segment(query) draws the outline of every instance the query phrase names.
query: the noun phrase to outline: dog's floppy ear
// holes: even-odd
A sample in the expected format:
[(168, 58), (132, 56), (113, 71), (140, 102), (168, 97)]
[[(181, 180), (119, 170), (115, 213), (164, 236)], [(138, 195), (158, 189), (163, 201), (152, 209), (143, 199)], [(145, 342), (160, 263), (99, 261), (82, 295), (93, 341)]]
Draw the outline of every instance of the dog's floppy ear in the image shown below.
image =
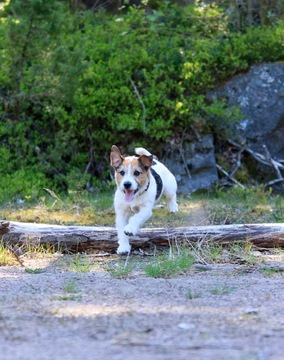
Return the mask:
[(139, 157), (139, 161), (144, 169), (146, 170), (144, 171), (148, 171), (148, 170), (152, 165), (153, 159), (153, 155), (148, 156), (146, 155), (142, 155)]
[(111, 149), (110, 158), (110, 163), (113, 168), (118, 168), (124, 159), (121, 154), (120, 151), (116, 145), (112, 145)]

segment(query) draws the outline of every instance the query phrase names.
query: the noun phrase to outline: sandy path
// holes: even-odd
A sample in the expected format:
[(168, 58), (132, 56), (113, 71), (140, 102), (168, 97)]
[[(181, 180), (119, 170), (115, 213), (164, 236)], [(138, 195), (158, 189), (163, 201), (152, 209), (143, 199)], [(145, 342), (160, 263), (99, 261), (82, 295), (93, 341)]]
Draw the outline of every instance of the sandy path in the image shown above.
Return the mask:
[(62, 360), (77, 359), (138, 359), (177, 360), (181, 359), (234, 360), (284, 360), (284, 278), (281, 274), (270, 277), (257, 270), (247, 271), (241, 267), (224, 266), (216, 267), (212, 271), (200, 272), (193, 269), (183, 276), (171, 279), (160, 279), (148, 278), (141, 274), (137, 274), (126, 279), (115, 279), (107, 272), (99, 268), (88, 273), (79, 273), (68, 271), (56, 262), (47, 265), (50, 259), (30, 260), (28, 266), (32, 268), (44, 267), (44, 272), (37, 274), (26, 273), (22, 267), (0, 267), (0, 344), (2, 360), (58, 359)]

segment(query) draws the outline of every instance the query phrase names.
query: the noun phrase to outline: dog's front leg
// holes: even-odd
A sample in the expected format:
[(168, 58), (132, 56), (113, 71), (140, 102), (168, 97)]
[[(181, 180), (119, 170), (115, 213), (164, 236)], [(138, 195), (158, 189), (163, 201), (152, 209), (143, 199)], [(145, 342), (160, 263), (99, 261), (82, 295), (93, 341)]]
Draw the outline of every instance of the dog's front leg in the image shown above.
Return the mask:
[(130, 253), (131, 247), (129, 243), (129, 238), (130, 237), (125, 234), (124, 229), (127, 224), (129, 216), (123, 212), (117, 212), (116, 217), (116, 225), (118, 237), (118, 242), (119, 246), (117, 250), (118, 255), (119, 254), (125, 254)]
[(151, 206), (144, 206), (140, 208), (138, 212), (129, 219), (128, 225), (124, 227), (124, 233), (129, 236), (135, 235), (139, 232), (141, 227), (152, 215), (152, 204), (149, 205)]

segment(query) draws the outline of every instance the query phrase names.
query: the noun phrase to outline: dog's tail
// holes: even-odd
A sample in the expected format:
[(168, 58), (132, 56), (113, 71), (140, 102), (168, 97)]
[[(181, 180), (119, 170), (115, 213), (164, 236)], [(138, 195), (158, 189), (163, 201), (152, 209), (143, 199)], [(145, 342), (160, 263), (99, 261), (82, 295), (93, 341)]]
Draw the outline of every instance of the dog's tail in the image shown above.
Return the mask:
[(142, 155), (151, 156), (152, 154), (144, 148), (140, 147), (139, 148), (135, 148), (135, 153), (140, 156)]

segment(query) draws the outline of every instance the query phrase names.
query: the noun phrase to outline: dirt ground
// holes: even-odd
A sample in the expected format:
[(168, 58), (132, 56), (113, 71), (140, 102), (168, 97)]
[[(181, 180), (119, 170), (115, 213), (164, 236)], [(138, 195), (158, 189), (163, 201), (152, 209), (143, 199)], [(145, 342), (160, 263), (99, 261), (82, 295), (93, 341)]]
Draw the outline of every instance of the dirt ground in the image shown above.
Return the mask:
[[(216, 264), (203, 267), (196, 264), (187, 272), (173, 278), (150, 278), (137, 268), (124, 278), (117, 278), (108, 270), (107, 263), (120, 260), (118, 256), (88, 258), (92, 265), (88, 272), (82, 272), (78, 266), (72, 268), (68, 262), (68, 256), (57, 254), (36, 255), (23, 258), (25, 266), (0, 266), (0, 360), (103, 360), (107, 359), (114, 360), (185, 360), (284, 360), (284, 256), (280, 253), (276, 254), (258, 255), (263, 258), (255, 265)], [(191, 225), (206, 225), (209, 216), (200, 208), (192, 212), (188, 220)], [(145, 257), (132, 254), (129, 260), (137, 263), (145, 261)]]
[[(96, 359), (112, 359), (116, 360), (147, 359), (179, 360), (183, 359), (232, 360), (284, 360), (284, 278), (282, 272), (267, 275), (260, 268), (237, 265), (215, 265), (202, 271), (194, 265), (186, 274), (171, 279), (151, 278), (142, 273), (135, 273), (123, 279), (114, 278), (102, 265), (105, 260), (94, 259), (94, 266), (91, 271), (84, 273), (69, 270), (62, 262), (63, 257), (59, 255), (46, 255), (41, 257), (25, 259), (26, 268), (33, 272), (26, 272), (22, 266), (0, 267), (0, 344), (2, 360)], [(269, 263), (273, 263), (274, 259), (270, 256)]]

